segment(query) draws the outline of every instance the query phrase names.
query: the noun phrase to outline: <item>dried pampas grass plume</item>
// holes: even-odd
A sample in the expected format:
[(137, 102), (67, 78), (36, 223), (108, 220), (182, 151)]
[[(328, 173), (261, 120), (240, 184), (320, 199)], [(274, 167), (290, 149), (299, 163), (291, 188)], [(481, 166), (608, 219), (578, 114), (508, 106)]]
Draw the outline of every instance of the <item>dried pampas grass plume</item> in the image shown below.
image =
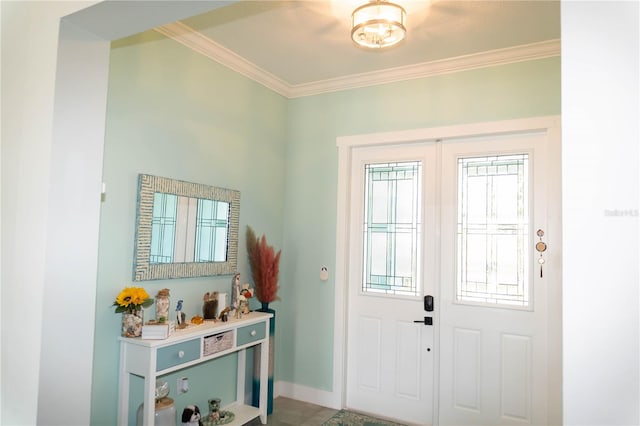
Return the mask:
[(258, 238), (251, 227), (247, 225), (246, 238), (246, 242), (249, 262), (252, 276), (255, 286), (257, 299), (262, 303), (270, 303), (278, 299), (277, 295), (278, 287), (279, 263), (281, 251), (275, 252), (274, 248), (268, 245), (265, 236)]

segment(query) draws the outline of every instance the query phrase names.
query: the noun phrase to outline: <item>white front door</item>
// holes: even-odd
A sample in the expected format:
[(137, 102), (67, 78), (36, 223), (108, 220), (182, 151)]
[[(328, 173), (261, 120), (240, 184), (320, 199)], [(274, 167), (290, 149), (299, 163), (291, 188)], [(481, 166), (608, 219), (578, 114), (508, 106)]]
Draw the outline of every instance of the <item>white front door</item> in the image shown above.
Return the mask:
[(442, 184), (440, 310), (440, 372), (440, 423), (458, 425), (549, 424), (547, 397), (555, 392), (549, 374), (549, 360), (559, 359), (560, 347), (549, 344), (549, 328), (560, 323), (561, 318), (548, 308), (548, 276), (556, 275), (545, 265), (552, 250), (546, 250), (550, 232), (549, 218), (560, 218), (559, 204), (549, 203), (549, 184), (560, 185), (548, 179), (555, 174), (548, 154), (547, 135), (543, 132), (469, 140), (449, 141), (442, 146)]
[(383, 148), (354, 150), (352, 165), (352, 194), (350, 240), (354, 242), (350, 253), (348, 327), (347, 386), (346, 406), (351, 409), (418, 424), (431, 424), (433, 412), (434, 335), (433, 327), (413, 322), (423, 317), (423, 296), (434, 291), (433, 245), (435, 226), (434, 202), (435, 198), (435, 145), (425, 144), (399, 150)]
[[(553, 419), (560, 420), (549, 401), (560, 398), (560, 379), (549, 374), (560, 359), (559, 342), (560, 331), (559, 299), (549, 306), (548, 286), (554, 279), (559, 287), (557, 262), (547, 262), (559, 247), (551, 247), (540, 255), (534, 248), (537, 242), (548, 243), (549, 230), (559, 232), (559, 204), (554, 211), (548, 202), (547, 176), (557, 176), (558, 161), (550, 165), (545, 131), (500, 136), (482, 136), (370, 148), (353, 148), (351, 166), (347, 314), (347, 342), (346, 407), (415, 424), (489, 425), (506, 424), (546, 424)], [(424, 311), (424, 295), (435, 296), (434, 312)], [(413, 322), (430, 316), (434, 326)], [(541, 238), (535, 233), (538, 229), (547, 232)]]

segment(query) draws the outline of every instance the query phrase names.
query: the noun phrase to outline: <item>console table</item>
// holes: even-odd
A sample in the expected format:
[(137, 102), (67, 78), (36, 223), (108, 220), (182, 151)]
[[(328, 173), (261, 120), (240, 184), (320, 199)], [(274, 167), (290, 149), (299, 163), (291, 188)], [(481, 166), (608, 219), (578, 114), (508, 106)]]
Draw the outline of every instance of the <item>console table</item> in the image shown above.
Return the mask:
[[(230, 319), (226, 322), (207, 322), (199, 325), (190, 325), (184, 329), (175, 331), (169, 338), (162, 340), (144, 340), (140, 338), (132, 338), (120, 337), (120, 358), (118, 412), (118, 425), (128, 425), (130, 374), (144, 377), (144, 401), (143, 424), (147, 426), (154, 426), (155, 386), (156, 378), (169, 373), (208, 361), (233, 352), (238, 352), (237, 390), (236, 402), (224, 408), (235, 413), (235, 420), (229, 425), (241, 425), (259, 416), (262, 424), (267, 424), (268, 356), (269, 320), (273, 315), (269, 313), (252, 312), (239, 319)], [(260, 395), (258, 408), (243, 404), (245, 387), (246, 349), (254, 346), (260, 353)], [(204, 409), (201, 414), (205, 416), (208, 410)]]

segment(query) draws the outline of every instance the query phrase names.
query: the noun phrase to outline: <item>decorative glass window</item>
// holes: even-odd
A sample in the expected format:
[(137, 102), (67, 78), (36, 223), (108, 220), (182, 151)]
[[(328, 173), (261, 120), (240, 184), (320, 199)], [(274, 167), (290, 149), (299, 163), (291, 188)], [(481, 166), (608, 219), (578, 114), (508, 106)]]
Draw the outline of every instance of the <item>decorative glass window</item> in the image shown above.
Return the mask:
[(456, 300), (496, 305), (515, 305), (525, 307), (529, 306), (530, 297), (529, 278), (529, 154), (519, 154), (466, 158), (459, 158), (458, 163), (457, 230), (457, 273)]
[(421, 198), (422, 164), (418, 161), (376, 164), (366, 164), (365, 169), (365, 186), (363, 232), (363, 272), (362, 291), (366, 293), (411, 296), (419, 296), (423, 293), (419, 281), (421, 242)]

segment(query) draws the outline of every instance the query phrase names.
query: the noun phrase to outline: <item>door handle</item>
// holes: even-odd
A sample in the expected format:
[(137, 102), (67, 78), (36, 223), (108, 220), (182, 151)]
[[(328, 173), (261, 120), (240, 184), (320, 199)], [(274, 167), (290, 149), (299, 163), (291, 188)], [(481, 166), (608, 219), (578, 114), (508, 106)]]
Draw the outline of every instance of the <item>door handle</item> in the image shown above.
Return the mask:
[(433, 318), (429, 316), (425, 316), (423, 320), (415, 320), (412, 322), (417, 323), (423, 323), (421, 324), (432, 326), (433, 324)]

